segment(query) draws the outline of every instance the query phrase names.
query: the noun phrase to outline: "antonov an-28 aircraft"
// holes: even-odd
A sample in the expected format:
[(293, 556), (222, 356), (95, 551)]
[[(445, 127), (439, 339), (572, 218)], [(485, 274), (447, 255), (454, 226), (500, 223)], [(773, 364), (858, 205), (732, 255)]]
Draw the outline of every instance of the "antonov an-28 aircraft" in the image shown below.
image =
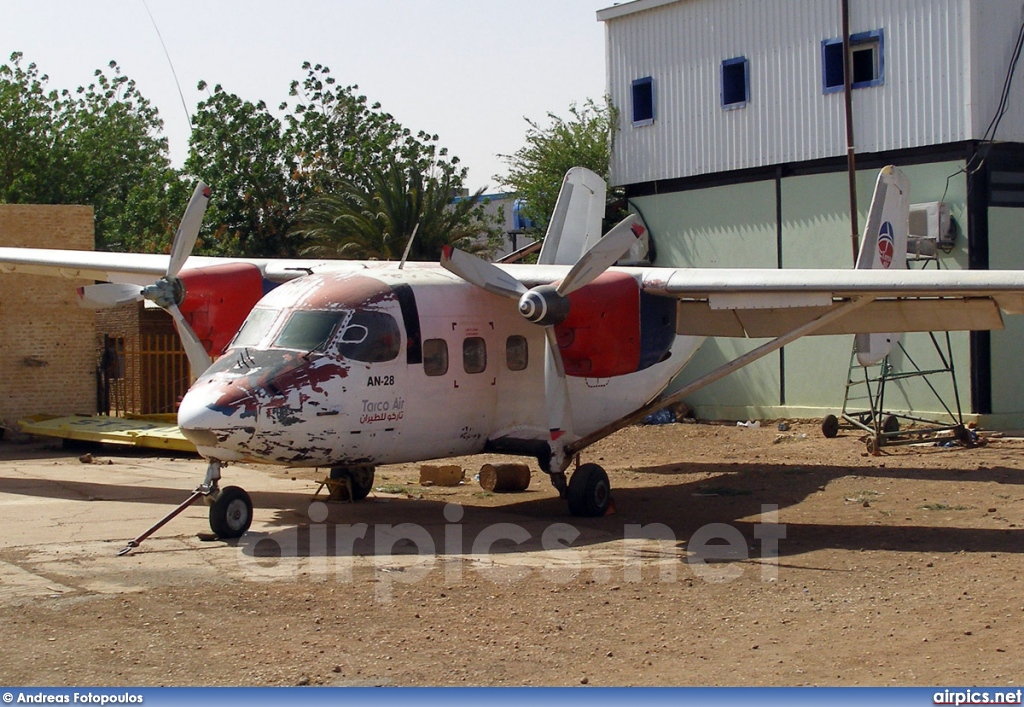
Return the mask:
[[(493, 264), (449, 247), (438, 264), (189, 257), (211, 191), (203, 183), (196, 188), (168, 256), (0, 247), (0, 272), (25, 272), (105, 281), (81, 289), (83, 302), (103, 307), (145, 298), (166, 309), (175, 320), (197, 379), (179, 404), (179, 427), (209, 462), (206, 478), (189, 499), (206, 498), (213, 532), (222, 537), (240, 537), (252, 520), (249, 494), (235, 486), (220, 488), (221, 465), (233, 461), (330, 468), (358, 500), (370, 493), (375, 465), (492, 452), (535, 457), (576, 516), (604, 515), (610, 504), (609, 478), (598, 464), (578, 464), (580, 451), (623, 426), (806, 334), (860, 334), (862, 361), (883, 358), (896, 332), (1001, 328), (1001, 312), (1024, 313), (1024, 272), (905, 269), (909, 206), (908, 182), (900, 170), (887, 166), (879, 175), (856, 269), (704, 269), (615, 266), (628, 253), (642, 252), (647, 233), (638, 215), (630, 216), (600, 237), (606, 185), (597, 174), (578, 168), (567, 173), (537, 264)], [(667, 396), (663, 393), (708, 336), (764, 338), (767, 342)]]

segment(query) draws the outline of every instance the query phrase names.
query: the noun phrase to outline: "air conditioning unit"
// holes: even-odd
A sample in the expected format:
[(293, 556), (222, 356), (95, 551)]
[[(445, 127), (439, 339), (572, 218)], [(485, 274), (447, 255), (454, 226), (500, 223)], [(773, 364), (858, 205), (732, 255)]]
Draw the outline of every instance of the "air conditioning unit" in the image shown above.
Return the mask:
[(909, 225), (908, 254), (920, 257), (936, 257), (938, 249), (945, 249), (951, 246), (955, 240), (956, 232), (951, 219), (949, 207), (945, 202), (927, 202), (910, 205)]

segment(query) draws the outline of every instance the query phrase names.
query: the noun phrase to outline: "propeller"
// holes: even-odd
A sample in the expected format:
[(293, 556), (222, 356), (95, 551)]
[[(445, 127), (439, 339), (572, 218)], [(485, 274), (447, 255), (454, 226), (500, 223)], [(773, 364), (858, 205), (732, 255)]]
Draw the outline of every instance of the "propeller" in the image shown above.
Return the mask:
[[(545, 394), (550, 440), (554, 443), (572, 429), (572, 415), (566, 376), (554, 326), (565, 320), (569, 313), (570, 305), (568, 295), (592, 282), (626, 253), (633, 244), (645, 231), (638, 215), (631, 215), (619, 223), (579, 258), (562, 281), (556, 285), (543, 285), (528, 289), (514, 277), (495, 265), (472, 255), (447, 246), (442, 251), (441, 266), (465, 280), (491, 293), (517, 300), (520, 314), (529, 321), (545, 327)], [(565, 464), (563, 444), (552, 444), (552, 471), (563, 471)]]
[(141, 287), (135, 284), (121, 283), (104, 283), (100, 284), (81, 287), (77, 289), (80, 306), (96, 309), (112, 308), (130, 302), (143, 300)]
[(210, 197), (210, 187), (200, 180), (194, 191), (173, 239), (170, 257), (165, 274), (154, 283), (145, 287), (137, 285), (120, 283), (104, 283), (78, 288), (79, 297), (81, 305), (96, 308), (107, 308), (144, 299), (150, 300), (168, 312), (174, 321), (190, 364), (193, 375), (197, 375), (210, 366), (211, 359), (201, 342), (178, 307), (185, 297), (184, 286), (179, 275), (197, 240), (199, 231)]

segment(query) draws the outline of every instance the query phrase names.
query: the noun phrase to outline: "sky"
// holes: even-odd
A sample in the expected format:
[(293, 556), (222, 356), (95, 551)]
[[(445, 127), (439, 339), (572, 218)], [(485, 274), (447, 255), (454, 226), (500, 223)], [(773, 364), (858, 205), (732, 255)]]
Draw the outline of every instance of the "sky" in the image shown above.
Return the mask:
[(549, 112), (566, 117), (570, 106), (605, 94), (604, 25), (596, 20), (596, 11), (614, 3), (609, 0), (121, 0), (0, 0), (0, 61), (7, 62), (12, 51), (23, 52), (22, 67), (35, 63), (54, 89), (72, 89), (91, 83), (94, 70), (114, 61), (160, 111), (173, 163), (180, 167), (187, 155), (189, 126), (174, 75), (190, 113), (207, 94), (195, 88), (200, 79), (254, 102), (263, 99), (272, 110), (288, 99), (290, 81), (303, 79), (302, 62), (327, 65), (340, 84), (358, 84), (360, 92), (410, 130), (432, 133), (470, 170), (466, 187), (500, 191), (501, 184), (493, 178), (508, 171), (499, 155), (513, 153), (525, 144), (526, 117), (545, 124)]

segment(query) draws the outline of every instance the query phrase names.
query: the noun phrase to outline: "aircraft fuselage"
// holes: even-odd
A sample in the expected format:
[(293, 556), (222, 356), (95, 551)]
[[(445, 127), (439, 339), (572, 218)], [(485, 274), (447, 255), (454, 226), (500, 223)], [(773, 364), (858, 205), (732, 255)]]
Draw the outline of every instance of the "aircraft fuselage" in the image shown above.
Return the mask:
[[(492, 450), (541, 457), (548, 438), (544, 383), (544, 329), (525, 320), (508, 299), (487, 293), (441, 270), (395, 269), (307, 275), (279, 286), (260, 300), (225, 353), (201, 376), (183, 399), (178, 424), (203, 455), (225, 461), (246, 460), (297, 466), (332, 466), (391, 463), (464, 455)], [(573, 432), (580, 437), (637, 409), (663, 390), (695, 351), (701, 339), (673, 336), (673, 343), (660, 362), (632, 374), (604, 378), (569, 376)]]

